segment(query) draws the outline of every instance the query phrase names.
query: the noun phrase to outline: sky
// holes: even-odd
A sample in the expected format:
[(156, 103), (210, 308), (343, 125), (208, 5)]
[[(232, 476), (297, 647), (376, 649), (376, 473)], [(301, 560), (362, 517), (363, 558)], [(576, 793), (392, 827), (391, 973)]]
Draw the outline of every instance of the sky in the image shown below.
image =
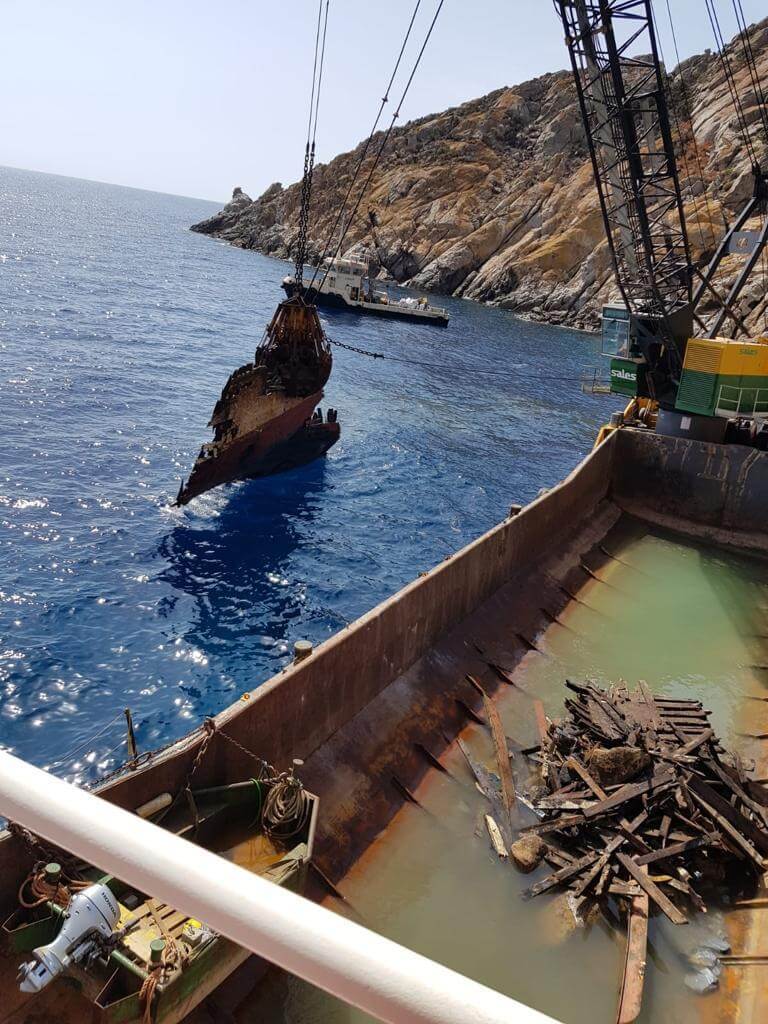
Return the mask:
[[(236, 184), (255, 197), (275, 180), (287, 184), (301, 176), (318, 0), (37, 0), (3, 0), (0, 40), (0, 164), (216, 200), (226, 200)], [(567, 58), (552, 0), (447, 0), (404, 106), (400, 123), (566, 66)], [(318, 163), (351, 148), (368, 134), (414, 6), (414, 0), (330, 0), (326, 60), (318, 129)], [(682, 57), (712, 46), (711, 30), (701, 0), (670, 0)], [(410, 49), (403, 64), (407, 74), (439, 0), (422, 0)], [(669, 64), (674, 64), (664, 1), (656, 0), (663, 48)], [(736, 27), (730, 0), (717, 0), (724, 36), (733, 36)], [(742, 0), (748, 23), (766, 15), (766, 0)]]

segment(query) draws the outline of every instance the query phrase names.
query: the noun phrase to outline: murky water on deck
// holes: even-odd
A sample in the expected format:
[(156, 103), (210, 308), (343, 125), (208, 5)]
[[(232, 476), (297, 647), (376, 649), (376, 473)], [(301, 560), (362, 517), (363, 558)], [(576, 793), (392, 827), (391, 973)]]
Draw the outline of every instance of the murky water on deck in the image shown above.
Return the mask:
[[(545, 864), (534, 876), (523, 876), (493, 855), (481, 824), (484, 805), (461, 754), (455, 748), (443, 759), (451, 775), (432, 773), (418, 794), (424, 809), (405, 805), (394, 823), (343, 881), (341, 889), (367, 925), (568, 1024), (612, 1024), (624, 954), (624, 939), (602, 923), (576, 930), (561, 897), (546, 895), (525, 903), (520, 891), (551, 870)], [(562, 617), (566, 627), (554, 623), (538, 641), (542, 653), (530, 652), (514, 674), (520, 688), (543, 699), (548, 715), (562, 714), (563, 680), (589, 678), (604, 686), (622, 678), (632, 685), (642, 678), (659, 694), (700, 699), (712, 712), (713, 725), (726, 743), (733, 743), (746, 693), (758, 694), (768, 673), (752, 666), (768, 662), (761, 649), (768, 619), (768, 565), (623, 522), (606, 540), (605, 548), (621, 558), (599, 569), (602, 582), (587, 582)], [(723, 927), (719, 909), (679, 929), (655, 916), (650, 925), (649, 956), (642, 1023), (675, 1024), (696, 1020), (704, 1002), (719, 995), (696, 996), (685, 987), (686, 955)], [(238, 1014), (240, 1024), (266, 1019), (302, 1024), (357, 1024), (370, 1018), (293, 979), (273, 974), (250, 1006)], [(518, 690), (504, 689), (499, 704), (508, 737), (522, 748), (537, 741), (530, 697)], [(491, 741), (483, 728), (472, 725), (465, 736), (474, 754), (493, 768)]]

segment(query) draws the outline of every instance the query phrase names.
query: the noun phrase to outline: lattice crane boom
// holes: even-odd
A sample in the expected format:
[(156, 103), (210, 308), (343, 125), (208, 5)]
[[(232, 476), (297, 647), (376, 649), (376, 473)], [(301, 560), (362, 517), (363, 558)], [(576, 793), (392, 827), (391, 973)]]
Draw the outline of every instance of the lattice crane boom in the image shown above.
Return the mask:
[(691, 303), (691, 261), (661, 66), (649, 0), (555, 0), (564, 27), (604, 221), (619, 287), (629, 308), (636, 314), (665, 317)]

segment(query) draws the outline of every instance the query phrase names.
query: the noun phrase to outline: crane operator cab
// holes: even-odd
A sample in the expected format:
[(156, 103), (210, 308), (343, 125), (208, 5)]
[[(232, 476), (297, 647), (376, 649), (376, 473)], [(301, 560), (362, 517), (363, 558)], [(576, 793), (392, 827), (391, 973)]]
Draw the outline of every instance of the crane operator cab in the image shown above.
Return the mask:
[(652, 384), (647, 375), (648, 365), (636, 341), (636, 326), (633, 316), (624, 304), (604, 304), (602, 311), (602, 354), (610, 359), (610, 392), (630, 400), (624, 417), (636, 415), (639, 403), (647, 409), (650, 401), (657, 415), (654, 419), (657, 432), (712, 441), (732, 440), (768, 447), (768, 336), (736, 340), (722, 337), (708, 338), (689, 337), (685, 346), (681, 372), (673, 403), (659, 409), (652, 393)]

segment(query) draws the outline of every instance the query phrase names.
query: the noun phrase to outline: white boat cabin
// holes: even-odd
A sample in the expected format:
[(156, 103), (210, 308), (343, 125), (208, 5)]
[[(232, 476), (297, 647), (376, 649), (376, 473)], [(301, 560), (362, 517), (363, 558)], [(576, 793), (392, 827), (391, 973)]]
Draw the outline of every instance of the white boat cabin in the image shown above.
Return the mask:
[(375, 292), (369, 277), (369, 268), (367, 264), (353, 258), (339, 257), (328, 257), (323, 261), (324, 269), (327, 274), (321, 290), (342, 296), (350, 303), (379, 301), (388, 302), (389, 298), (386, 291)]

